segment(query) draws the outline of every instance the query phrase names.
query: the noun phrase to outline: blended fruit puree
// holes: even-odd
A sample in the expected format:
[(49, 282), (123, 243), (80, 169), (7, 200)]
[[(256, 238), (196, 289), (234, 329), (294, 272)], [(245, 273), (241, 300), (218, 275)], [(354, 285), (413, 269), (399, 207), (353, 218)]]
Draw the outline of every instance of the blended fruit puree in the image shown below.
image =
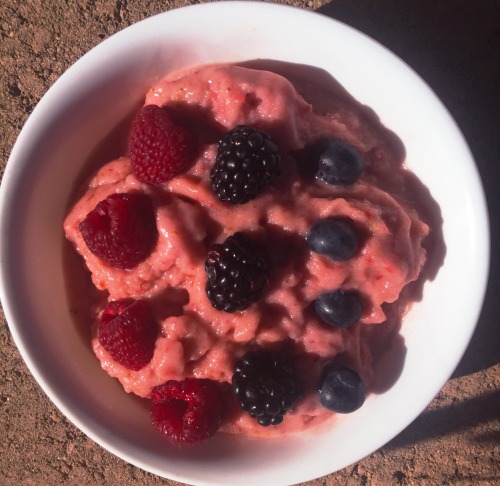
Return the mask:
[[(132, 172), (130, 159), (124, 156), (103, 166), (89, 181), (84, 194), (69, 212), (64, 224), (65, 234), (85, 260), (95, 286), (109, 294), (108, 301), (128, 297), (148, 299), (161, 328), (152, 361), (140, 371), (130, 371), (114, 361), (98, 342), (94, 326), (92, 346), (105, 371), (120, 381), (126, 391), (148, 398), (153, 387), (171, 379), (181, 380), (189, 376), (231, 382), (234, 362), (250, 348), (285, 341), (292, 342), (305, 388), (310, 390), (280, 425), (264, 428), (242, 411), (235, 411), (222, 430), (259, 435), (273, 435), (300, 430), (333, 414), (322, 408), (314, 392), (322, 363), (341, 353), (354, 365), (369, 387), (373, 376), (372, 351), (361, 328), (386, 321), (383, 304), (396, 302), (404, 286), (418, 277), (427, 255), (421, 244), (430, 230), (406, 198), (401, 183), (405, 172), (400, 151), (394, 149), (390, 134), (373, 115), (369, 117), (359, 104), (347, 96), (327, 102), (328, 110), (314, 102), (314, 107), (299, 94), (301, 87), (272, 72), (229, 65), (214, 65), (171, 75), (148, 91), (145, 103), (166, 106), (178, 121), (190, 127), (201, 142), (200, 153), (190, 169), (159, 188), (139, 182)], [(157, 244), (150, 256), (129, 271), (110, 267), (89, 251), (77, 226), (107, 195), (138, 190), (152, 198), (159, 235)], [(282, 152), (282, 173), (271, 186), (251, 202), (235, 206), (222, 203), (212, 191), (209, 176), (220, 135), (239, 124), (251, 125), (268, 132)], [(269, 285), (262, 298), (243, 312), (227, 313), (213, 309), (205, 293), (206, 274), (204, 267), (208, 247), (238, 231), (244, 231), (268, 249), (273, 269)], [(350, 187), (333, 187), (308, 176), (308, 148), (325, 136), (347, 141), (359, 151), (366, 165), (360, 180)], [(315, 221), (330, 217), (350, 219), (363, 237), (360, 251), (348, 261), (338, 262), (310, 251), (304, 236)], [(320, 294), (340, 287), (358, 289), (366, 303), (360, 323), (345, 329), (324, 325), (309, 306)]]

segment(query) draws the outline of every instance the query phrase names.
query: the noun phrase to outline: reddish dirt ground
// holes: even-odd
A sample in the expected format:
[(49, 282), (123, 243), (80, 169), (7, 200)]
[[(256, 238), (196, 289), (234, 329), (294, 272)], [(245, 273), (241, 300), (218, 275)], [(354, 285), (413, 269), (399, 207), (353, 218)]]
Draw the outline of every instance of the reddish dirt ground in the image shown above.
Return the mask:
[[(344, 22), (371, 36), (398, 54), (429, 83), (456, 119), (472, 150), (484, 182), (491, 215), (493, 249), (498, 248), (500, 197), (498, 186), (500, 151), (498, 140), (499, 114), (498, 105), (500, 34), (500, 2), (496, 0), (458, 0), (401, 2), (397, 0), (359, 0), (307, 1), (292, 0), (281, 2), (320, 12)], [(305, 484), (312, 486), (340, 484), (353, 485), (434, 485), (500, 484), (500, 344), (498, 327), (500, 280), (500, 253), (493, 250), (491, 275), (485, 305), (474, 337), (456, 372), (420, 417), (398, 436), (376, 453), (341, 471)], [(111, 34), (150, 15), (196, 2), (145, 0), (24, 0), (3, 0), (0, 4), (0, 163), (3, 170), (18, 133), (36, 104), (54, 81), (78, 58)], [(178, 484), (145, 472), (117, 458), (100, 447), (69, 423), (44, 394), (29, 372), (14, 344), (2, 314), (0, 330), (0, 483), (5, 486), (24, 485), (142, 485)]]

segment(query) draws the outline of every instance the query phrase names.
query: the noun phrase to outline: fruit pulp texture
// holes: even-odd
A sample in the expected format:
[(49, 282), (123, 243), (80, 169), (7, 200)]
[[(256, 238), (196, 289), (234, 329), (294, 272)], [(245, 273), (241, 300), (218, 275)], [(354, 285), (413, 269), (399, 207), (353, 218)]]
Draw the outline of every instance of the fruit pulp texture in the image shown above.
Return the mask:
[[(398, 138), (332, 80), (333, 89), (322, 92), (292, 78), (293, 82), (274, 72), (231, 65), (210, 65), (171, 75), (147, 92), (145, 103), (165, 106), (172, 118), (193, 132), (200, 143), (198, 158), (187, 171), (166, 183), (161, 189), (141, 183), (134, 175), (127, 155), (103, 165), (83, 188), (83, 194), (69, 212), (64, 223), (65, 234), (83, 258), (96, 288), (102, 290), (108, 301), (130, 297), (148, 299), (161, 329), (151, 362), (139, 371), (130, 371), (113, 361), (97, 340), (95, 322), (101, 303), (86, 311), (91, 323), (92, 346), (105, 371), (120, 381), (126, 391), (148, 398), (153, 387), (172, 379), (195, 377), (230, 382), (235, 362), (249, 349), (285, 343), (303, 380), (304, 396), (279, 426), (263, 428), (241, 410), (232, 410), (221, 430), (252, 435), (276, 435), (303, 430), (332, 416), (319, 403), (317, 387), (322, 365), (339, 354), (357, 370), (369, 387), (375, 379), (374, 356), (378, 353), (381, 339), (371, 339), (382, 322), (385, 336), (396, 332), (410, 299), (399, 298), (403, 287), (417, 279), (427, 256), (422, 244), (430, 229), (419, 216), (419, 202), (404, 192), (411, 173), (403, 167), (404, 151)], [(131, 270), (111, 268), (88, 250), (77, 227), (89, 212), (111, 193), (137, 191), (151, 196), (159, 234), (156, 246), (150, 255)], [(283, 158), (281, 175), (255, 200), (237, 206), (221, 203), (210, 187), (210, 174), (220, 136), (238, 124), (252, 125), (268, 132), (280, 149)], [(213, 309), (206, 295), (204, 263), (209, 246), (238, 231), (246, 232), (269, 250), (273, 271), (264, 297), (243, 312), (227, 313)], [(360, 179), (352, 186), (334, 187), (311, 177), (309, 148), (325, 137), (344, 140), (354, 146), (364, 158), (365, 169)], [(356, 227), (361, 240), (359, 251), (347, 261), (338, 262), (310, 251), (305, 238), (310, 225), (322, 218), (346, 218)], [(364, 309), (359, 323), (344, 330), (323, 324), (310, 305), (320, 295), (338, 288), (357, 289), (364, 298)], [(68, 286), (73, 281), (69, 271)], [(391, 319), (386, 321), (389, 307)]]

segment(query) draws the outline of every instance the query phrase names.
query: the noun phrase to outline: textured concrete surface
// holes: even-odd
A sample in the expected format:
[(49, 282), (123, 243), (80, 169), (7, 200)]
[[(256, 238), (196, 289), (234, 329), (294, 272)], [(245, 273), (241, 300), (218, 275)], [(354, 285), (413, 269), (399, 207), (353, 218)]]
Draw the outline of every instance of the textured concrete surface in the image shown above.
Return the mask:
[[(308, 486), (341, 484), (354, 485), (391, 485), (500, 484), (500, 344), (498, 322), (500, 311), (500, 254), (498, 245), (500, 235), (499, 144), (500, 30), (500, 2), (495, 0), (335, 0), (289, 1), (281, 2), (317, 11), (356, 27), (390, 48), (418, 72), (436, 92), (456, 119), (472, 150), (484, 181), (491, 214), (493, 251), (491, 276), (484, 309), (471, 345), (453, 376), (421, 416), (390, 443), (362, 461), (334, 474), (309, 482)], [(3, 168), (16, 138), (32, 109), (54, 81), (80, 56), (114, 32), (153, 14), (195, 2), (148, 0), (1, 0), (0, 5), (0, 161)], [(7, 486), (22, 485), (172, 485), (177, 483), (156, 477), (124, 462), (101, 448), (65, 419), (44, 394), (28, 371), (17, 350), (3, 318), (0, 327), (0, 484)]]

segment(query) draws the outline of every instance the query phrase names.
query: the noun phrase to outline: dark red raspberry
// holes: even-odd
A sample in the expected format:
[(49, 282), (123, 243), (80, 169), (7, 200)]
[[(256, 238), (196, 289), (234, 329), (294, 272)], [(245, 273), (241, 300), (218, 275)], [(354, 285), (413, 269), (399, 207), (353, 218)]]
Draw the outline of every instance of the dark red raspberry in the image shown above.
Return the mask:
[(182, 381), (171, 380), (153, 389), (151, 397), (151, 418), (153, 426), (162, 433), (174, 444), (180, 446), (198, 443), (214, 435), (221, 425), (224, 405), (221, 391), (217, 382), (206, 379), (187, 378)]
[(98, 341), (116, 362), (131, 370), (138, 371), (149, 363), (153, 357), (158, 330), (158, 326), (147, 303), (141, 300), (125, 299), (110, 302), (101, 315), (98, 327)]
[(135, 266), (147, 257), (153, 249), (157, 239), (158, 233), (155, 220), (155, 216), (150, 198), (146, 195), (135, 193), (120, 193), (110, 195), (104, 200), (98, 203), (95, 209), (89, 213), (80, 224), (79, 228), (86, 244), (91, 252), (113, 267), (124, 269), (129, 269)]
[(182, 127), (173, 123), (166, 110), (155, 105), (147, 105), (137, 115), (132, 125), (129, 137), (129, 147), (133, 170), (137, 178), (143, 182), (158, 185), (166, 182), (186, 170), (196, 154), (196, 147), (195, 140), (192, 134)]

